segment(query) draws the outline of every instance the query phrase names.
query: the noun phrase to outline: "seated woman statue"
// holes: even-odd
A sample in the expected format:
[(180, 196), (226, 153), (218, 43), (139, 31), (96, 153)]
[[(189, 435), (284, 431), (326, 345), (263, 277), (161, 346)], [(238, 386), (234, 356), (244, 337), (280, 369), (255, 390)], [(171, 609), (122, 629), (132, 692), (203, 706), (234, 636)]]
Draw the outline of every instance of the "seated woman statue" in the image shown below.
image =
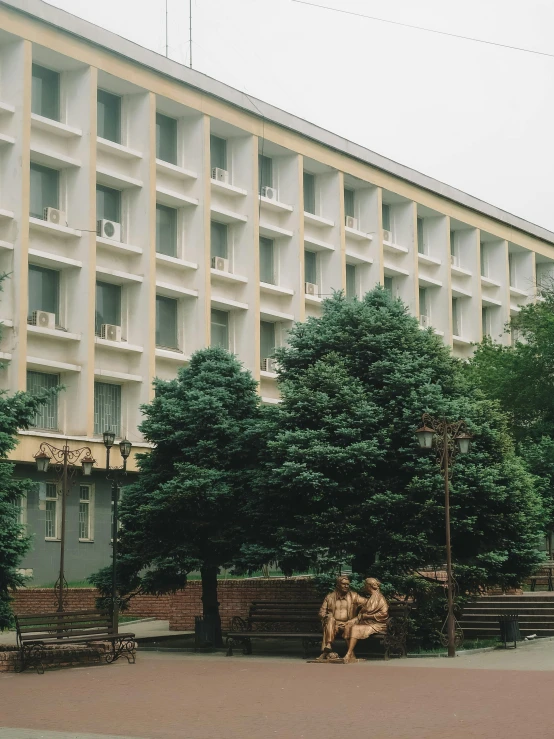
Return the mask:
[(354, 647), (360, 639), (366, 639), (373, 634), (385, 633), (387, 628), (388, 612), (388, 603), (380, 591), (380, 582), (374, 578), (367, 578), (364, 582), (364, 588), (367, 598), (355, 618), (348, 621), (345, 628), (344, 637), (348, 644), (348, 651), (344, 658), (344, 662), (355, 661)]

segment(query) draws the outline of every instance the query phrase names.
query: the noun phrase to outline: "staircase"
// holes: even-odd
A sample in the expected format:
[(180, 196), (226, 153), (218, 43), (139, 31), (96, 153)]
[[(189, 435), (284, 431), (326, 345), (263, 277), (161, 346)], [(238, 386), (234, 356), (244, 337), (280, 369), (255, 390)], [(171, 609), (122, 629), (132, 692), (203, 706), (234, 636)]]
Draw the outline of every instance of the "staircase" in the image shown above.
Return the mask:
[(459, 621), (466, 639), (478, 638), (493, 638), (499, 636), (498, 615), (518, 613), (521, 633), (523, 637), (534, 634), (538, 637), (554, 637), (554, 592), (529, 592), (519, 595), (496, 595), (479, 597), (467, 603)]

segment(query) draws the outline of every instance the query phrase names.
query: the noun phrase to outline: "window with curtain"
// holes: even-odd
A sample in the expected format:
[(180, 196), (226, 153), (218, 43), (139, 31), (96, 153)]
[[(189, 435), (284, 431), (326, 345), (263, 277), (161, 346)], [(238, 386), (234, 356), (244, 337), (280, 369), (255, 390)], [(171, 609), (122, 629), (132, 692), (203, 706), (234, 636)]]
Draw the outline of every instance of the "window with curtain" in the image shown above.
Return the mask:
[[(37, 411), (31, 424), (35, 428), (56, 430), (58, 427), (58, 395), (52, 395)], [(60, 385), (60, 378), (58, 374), (43, 373), (29, 370), (27, 373), (27, 390), (29, 394), (34, 396), (39, 395), (46, 390), (52, 390)]]
[(107, 220), (119, 223), (121, 222), (121, 191), (112, 188), (96, 184), (96, 216), (98, 220)]
[(388, 292), (389, 292), (392, 297), (393, 294), (393, 286), (394, 288), (393, 278), (388, 276), (384, 276), (384, 289)]
[(30, 216), (41, 219), (44, 219), (44, 210), (46, 207), (59, 208), (59, 171), (35, 163), (31, 163), (30, 168)]
[(161, 204), (156, 204), (156, 251), (161, 254), (174, 257), (177, 257), (177, 210)]
[(419, 288), (419, 312), (420, 316), (428, 316), (427, 303), (427, 293), (425, 288)]
[(458, 298), (452, 298), (452, 331), (453, 335), (457, 336), (461, 336), (461, 314), (459, 302)]
[(356, 266), (351, 264), (346, 264), (346, 298), (354, 298), (357, 294), (357, 279)]
[(226, 171), (228, 170), (227, 163), (227, 143), (226, 139), (221, 138), (212, 134), (210, 137), (210, 156), (211, 168), (219, 168)]
[(391, 229), (391, 212), (390, 205), (382, 202), (382, 229), (390, 231)]
[(451, 230), (450, 233), (450, 250), (451, 256), (457, 257), (457, 248), (455, 236), (455, 231)]
[(480, 242), (480, 264), (481, 276), (485, 277), (489, 277), (489, 257), (488, 250), (484, 243)]
[(84, 541), (90, 541), (93, 539), (92, 518), (93, 495), (92, 486), (90, 485), (79, 485), (79, 540)]
[(59, 73), (36, 64), (32, 64), (32, 72), (31, 109), (33, 113), (56, 121), (60, 121), (60, 77)]
[(275, 351), (276, 345), (276, 337), (275, 322), (260, 321), (260, 358), (265, 359), (271, 357)]
[(304, 206), (304, 211), (308, 213), (315, 214), (316, 212), (316, 190), (315, 175), (304, 171), (303, 176)]
[(220, 347), (226, 350), (229, 350), (229, 312), (213, 309), (211, 310), (211, 347)]
[(122, 290), (121, 286), (108, 283), (96, 282), (96, 289), (95, 331), (100, 336), (102, 324), (107, 324), (121, 326), (121, 308)]
[(305, 283), (317, 284), (317, 257), (316, 253), (311, 251), (305, 250), (304, 255)]
[(34, 311), (40, 310), (55, 314), (56, 318), (56, 324), (59, 324), (59, 286), (60, 272), (35, 265), (29, 265), (28, 276), (29, 280), (28, 293), (28, 303), (29, 317), (31, 317)]
[(58, 498), (58, 489), (56, 483), (43, 483), (45, 490), (45, 539), (59, 539), (59, 521)]
[(517, 287), (517, 260), (515, 255), (511, 253), (508, 254), (509, 266), (509, 284), (513, 287)]
[(211, 257), (217, 257), (228, 258), (228, 225), (219, 222), (213, 221), (211, 223)]
[(111, 431), (115, 433), (116, 437), (121, 437), (121, 386), (102, 382), (94, 382), (94, 434), (101, 434), (105, 431)]
[(490, 337), (491, 333), (491, 313), (489, 307), (482, 307), (482, 333), (483, 337)]
[(169, 163), (177, 164), (177, 120), (156, 112), (156, 158)]
[(417, 244), (418, 252), (422, 254), (426, 254), (426, 246), (424, 236), (424, 222), (423, 218), (417, 217)]
[(274, 243), (272, 239), (260, 237), (260, 281), (269, 284), (275, 284), (274, 255)]
[(121, 143), (121, 97), (108, 92), (104, 90), (99, 89), (97, 93), (97, 136), (106, 139), (115, 143)]
[(177, 328), (178, 306), (178, 300), (158, 295), (156, 297), (156, 346), (174, 349), (178, 349), (178, 332)]
[(344, 202), (345, 216), (355, 217), (355, 195), (354, 190), (348, 188), (344, 188)]
[(264, 155), (259, 155), (258, 159), (259, 167), (259, 187), (261, 192), (263, 187), (273, 187), (272, 159)]

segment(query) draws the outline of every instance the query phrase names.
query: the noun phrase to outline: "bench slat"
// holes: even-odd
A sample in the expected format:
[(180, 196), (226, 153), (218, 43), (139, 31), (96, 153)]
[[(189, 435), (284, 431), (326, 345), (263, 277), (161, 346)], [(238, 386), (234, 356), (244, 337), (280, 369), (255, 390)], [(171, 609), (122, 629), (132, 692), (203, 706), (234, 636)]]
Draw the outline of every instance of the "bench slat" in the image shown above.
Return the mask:
[(31, 640), (27, 641), (26, 644), (41, 643), (48, 645), (52, 645), (68, 643), (102, 641), (104, 640), (109, 641), (120, 638), (132, 638), (136, 635), (133, 633), (120, 633), (118, 634), (97, 632), (99, 634), (84, 636), (69, 637), (59, 640), (54, 637), (46, 639), (41, 639), (33, 641)]
[(80, 610), (76, 611), (50, 612), (32, 614), (26, 615), (28, 614), (23, 615), (19, 614), (14, 617), (20, 622), (27, 621), (32, 622), (37, 619), (48, 618), (59, 618), (80, 616), (87, 615), (97, 615), (101, 614), (108, 615), (106, 612), (95, 610)]
[(21, 635), (19, 640), (23, 643), (45, 639), (55, 639), (58, 641), (68, 638), (73, 635), (92, 635), (100, 633), (114, 633), (110, 626), (103, 626), (105, 627), (86, 630), (82, 629), (59, 631), (61, 632), (51, 631), (44, 631)]

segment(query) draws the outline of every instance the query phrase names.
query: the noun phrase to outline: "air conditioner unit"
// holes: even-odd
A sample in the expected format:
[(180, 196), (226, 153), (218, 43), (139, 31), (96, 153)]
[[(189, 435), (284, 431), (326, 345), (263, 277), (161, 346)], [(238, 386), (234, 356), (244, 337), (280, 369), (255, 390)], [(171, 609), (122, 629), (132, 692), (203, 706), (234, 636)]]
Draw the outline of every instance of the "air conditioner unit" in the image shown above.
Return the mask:
[(120, 342), (121, 340), (121, 327), (116, 325), (106, 324), (102, 324), (101, 329), (101, 338), (106, 340)]
[(318, 296), (318, 285), (313, 283), (306, 282), (305, 285), (305, 294), (307, 295)]
[(278, 201), (278, 193), (275, 187), (264, 186), (261, 190), (261, 195), (269, 200)]
[(51, 207), (45, 207), (43, 211), (43, 217), (45, 221), (58, 225), (67, 226), (66, 214), (62, 211), (58, 209)]
[(118, 223), (103, 219), (97, 221), (97, 235), (115, 241), (121, 241), (121, 225)]
[(265, 372), (270, 372), (274, 373), (277, 372), (277, 363), (275, 359), (267, 358), (262, 358), (261, 361), (261, 370)]
[(345, 218), (345, 224), (347, 228), (358, 230), (358, 219), (347, 215)]
[(425, 315), (420, 315), (419, 320), (420, 326), (423, 328), (428, 328), (430, 325), (430, 320), (429, 316)]
[(42, 328), (51, 329), (55, 329), (56, 322), (56, 318), (55, 314), (40, 310), (36, 310), (32, 312), (31, 320), (31, 324)]
[(392, 232), (388, 230), (383, 229), (383, 241), (390, 243), (392, 243)]
[(228, 183), (229, 177), (229, 173), (225, 170), (220, 168), (214, 167), (216, 168), (212, 168), (211, 179), (221, 182)]
[(461, 266), (460, 265), (460, 263), (459, 256), (457, 255), (451, 254), (451, 265), (457, 267)]
[(211, 257), (211, 267), (216, 270), (225, 272), (229, 272), (229, 260), (222, 257)]

